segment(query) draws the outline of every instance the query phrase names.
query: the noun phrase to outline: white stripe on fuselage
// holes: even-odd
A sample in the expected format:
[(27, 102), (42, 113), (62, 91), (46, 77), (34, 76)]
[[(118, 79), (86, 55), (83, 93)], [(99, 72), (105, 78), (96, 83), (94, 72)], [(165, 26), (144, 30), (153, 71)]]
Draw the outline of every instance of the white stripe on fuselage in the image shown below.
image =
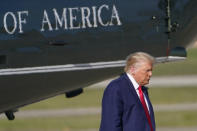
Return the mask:
[(69, 64), (63, 65), (47, 66), (33, 67), (15, 68), (4, 69), (0, 69), (0, 76), (7, 75), (18, 75), (25, 74), (42, 73), (57, 72), (70, 71), (87, 70), (94, 69), (111, 68), (117, 67), (121, 67), (125, 65), (125, 61), (123, 60), (118, 60), (120, 61), (101, 62), (92, 63), (80, 64)]
[[(118, 60), (118, 61), (100, 62), (91, 63), (77, 64), (72, 64), (60, 65), (48, 66), (32, 67), (16, 68), (0, 69), (0, 76), (11, 75), (19, 75), (26, 74), (43, 73), (57, 72), (70, 71), (88, 70), (95, 69), (112, 68), (117, 67), (121, 67), (125, 66), (125, 60)], [(156, 59), (156, 63), (170, 62), (173, 61), (185, 60), (185, 57), (171, 56), (167, 56), (169, 57), (157, 57)]]

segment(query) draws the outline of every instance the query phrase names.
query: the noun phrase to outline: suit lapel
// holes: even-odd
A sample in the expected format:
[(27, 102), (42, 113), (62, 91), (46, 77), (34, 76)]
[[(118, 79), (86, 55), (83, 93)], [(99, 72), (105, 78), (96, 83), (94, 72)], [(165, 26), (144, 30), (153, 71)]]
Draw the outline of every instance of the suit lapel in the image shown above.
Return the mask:
[(136, 103), (139, 104), (139, 108), (140, 106), (143, 111), (144, 109), (139, 98), (135, 89), (131, 81), (126, 74), (125, 72), (124, 76), (126, 80), (128, 87), (130, 91), (129, 93), (134, 96), (135, 100), (136, 98)]

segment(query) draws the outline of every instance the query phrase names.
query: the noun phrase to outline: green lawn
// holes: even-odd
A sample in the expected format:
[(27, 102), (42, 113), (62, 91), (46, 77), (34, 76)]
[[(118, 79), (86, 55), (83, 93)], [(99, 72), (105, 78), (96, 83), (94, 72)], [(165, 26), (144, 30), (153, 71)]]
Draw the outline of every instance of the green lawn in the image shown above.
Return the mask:
[(100, 115), (88, 115), (86, 116), (72, 116), (47, 118), (33, 118), (27, 119), (29, 118), (23, 119), (17, 119), (13, 121), (4, 120), (0, 120), (0, 131), (28, 131), (30, 130), (35, 131), (39, 130), (40, 131), (55, 131), (53, 130), (62, 131), (71, 131), (68, 129), (83, 129), (94, 128), (98, 128), (100, 123)]
[(88, 107), (99, 107), (101, 103), (103, 93), (104, 89), (103, 88), (93, 89), (89, 89), (85, 88), (83, 93), (81, 95), (71, 98), (65, 98), (65, 95), (56, 96), (56, 97), (45, 100), (31, 105), (27, 106), (23, 108), (21, 108), (22, 110), (37, 109), (53, 109), (70, 108)]
[[(101, 102), (104, 89), (105, 88), (100, 88), (92, 89), (88, 88), (87, 90), (85, 87), (84, 92), (84, 93), (76, 97), (69, 99), (62, 95), (49, 99), (30, 105), (20, 109), (23, 109), (21, 110), (44, 109), (60, 109), (69, 108), (88, 107), (99, 107), (101, 106)], [(189, 103), (197, 103), (197, 88), (195, 87), (184, 87), (176, 88), (156, 87), (151, 87), (149, 90), (150, 98), (154, 104), (162, 104)], [(176, 95), (173, 94), (176, 93)]]
[(163, 87), (165, 88), (155, 87), (151, 87), (149, 90), (149, 95), (151, 100), (153, 104), (174, 104), (191, 103), (197, 103), (197, 87), (183, 87), (175, 88), (171, 88), (167, 87), (169, 88)]
[(175, 112), (155, 112), (155, 115), (156, 123), (158, 127), (192, 127), (192, 126), (196, 127), (197, 125), (197, 112), (195, 111), (177, 111)]
[(179, 62), (174, 62), (164, 63), (156, 65), (155, 66), (153, 72), (153, 76), (171, 75), (197, 75), (197, 48), (191, 48), (193, 49), (188, 49), (188, 56), (186, 60)]

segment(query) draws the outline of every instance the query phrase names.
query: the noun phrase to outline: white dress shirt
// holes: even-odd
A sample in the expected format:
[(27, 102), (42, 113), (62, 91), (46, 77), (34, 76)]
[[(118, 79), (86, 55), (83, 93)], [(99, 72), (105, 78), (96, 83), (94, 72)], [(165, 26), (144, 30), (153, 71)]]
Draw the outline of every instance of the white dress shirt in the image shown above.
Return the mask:
[[(134, 87), (139, 98), (140, 100), (139, 89), (138, 91), (139, 85), (133, 77), (133, 76), (128, 73), (127, 74), (127, 75), (132, 83)], [(150, 114), (149, 107), (149, 106), (145, 95), (144, 94), (145, 93), (143, 93), (145, 101), (149, 112)]]

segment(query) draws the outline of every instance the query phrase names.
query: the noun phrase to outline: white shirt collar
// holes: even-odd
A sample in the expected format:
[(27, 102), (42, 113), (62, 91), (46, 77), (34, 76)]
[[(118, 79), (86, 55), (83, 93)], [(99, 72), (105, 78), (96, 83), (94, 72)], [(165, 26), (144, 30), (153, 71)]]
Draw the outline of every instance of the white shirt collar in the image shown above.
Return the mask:
[(128, 73), (126, 73), (129, 78), (131, 81), (136, 91), (138, 89), (139, 85), (133, 77), (133, 76)]

